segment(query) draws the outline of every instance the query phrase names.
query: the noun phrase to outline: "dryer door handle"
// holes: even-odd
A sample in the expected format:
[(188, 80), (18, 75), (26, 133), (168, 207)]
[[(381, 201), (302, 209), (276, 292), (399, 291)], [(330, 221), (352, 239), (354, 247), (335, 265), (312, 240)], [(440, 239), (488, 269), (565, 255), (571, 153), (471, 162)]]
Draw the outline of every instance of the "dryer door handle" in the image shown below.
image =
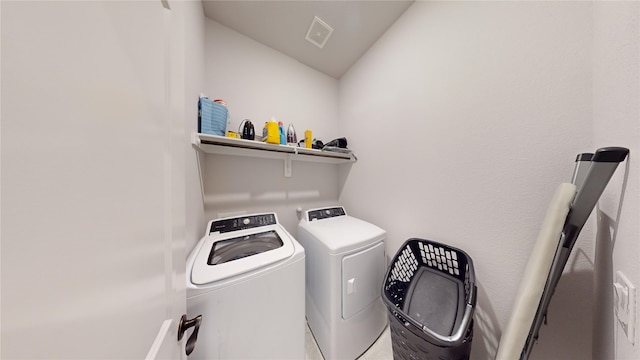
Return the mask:
[(188, 320), (186, 318), (186, 314), (183, 314), (180, 320), (178, 330), (177, 336), (179, 341), (183, 339), (184, 334), (189, 328), (194, 327), (194, 329), (191, 335), (188, 339), (185, 348), (185, 352), (187, 356), (191, 354), (195, 347), (195, 344), (197, 340), (199, 329), (202, 319), (202, 315), (199, 315), (192, 319)]

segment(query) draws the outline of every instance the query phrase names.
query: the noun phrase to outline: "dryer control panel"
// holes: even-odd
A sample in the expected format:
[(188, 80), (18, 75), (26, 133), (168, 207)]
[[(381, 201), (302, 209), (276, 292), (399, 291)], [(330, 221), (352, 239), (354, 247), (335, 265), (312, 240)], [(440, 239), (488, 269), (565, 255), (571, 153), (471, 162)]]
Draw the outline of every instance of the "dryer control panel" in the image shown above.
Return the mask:
[(232, 218), (228, 218), (212, 221), (209, 227), (208, 235), (215, 232), (223, 233), (248, 229), (265, 226), (273, 225), (277, 224), (277, 219), (275, 213), (269, 213), (263, 214), (250, 215)]
[(307, 211), (307, 220), (312, 221), (346, 215), (346, 213), (343, 207), (331, 207), (333, 208), (316, 209)]

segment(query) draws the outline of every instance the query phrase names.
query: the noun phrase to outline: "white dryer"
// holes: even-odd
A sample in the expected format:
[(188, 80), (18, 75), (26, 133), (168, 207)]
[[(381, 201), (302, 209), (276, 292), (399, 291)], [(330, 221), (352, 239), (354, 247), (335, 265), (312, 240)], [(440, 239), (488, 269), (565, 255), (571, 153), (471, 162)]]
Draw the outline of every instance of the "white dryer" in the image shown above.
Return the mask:
[(187, 312), (190, 317), (203, 315), (197, 343), (189, 359), (305, 359), (304, 271), (305, 253), (301, 245), (279, 224), (275, 213), (265, 213), (213, 220), (209, 222), (205, 235), (196, 245), (187, 260)]
[(329, 360), (340, 359), (355, 359), (367, 350), (383, 331), (387, 323), (387, 314), (381, 298), (381, 288), (386, 269), (384, 242), (387, 233), (375, 225), (347, 215), (343, 207), (327, 208), (308, 210), (298, 225), (298, 239), (305, 249), (306, 259), (306, 315), (309, 326), (325, 359)]

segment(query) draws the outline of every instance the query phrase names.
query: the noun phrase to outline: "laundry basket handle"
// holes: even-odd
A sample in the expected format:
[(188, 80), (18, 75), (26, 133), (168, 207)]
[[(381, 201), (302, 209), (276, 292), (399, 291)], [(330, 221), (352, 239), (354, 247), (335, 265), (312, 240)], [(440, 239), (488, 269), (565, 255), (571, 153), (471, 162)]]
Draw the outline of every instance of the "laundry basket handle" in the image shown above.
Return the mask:
[(474, 305), (470, 304), (466, 304), (464, 313), (463, 318), (455, 333), (448, 336), (444, 336), (435, 332), (427, 327), (419, 324), (411, 319), (406, 319), (411, 322), (412, 322), (414, 326), (421, 328), (424, 333), (428, 335), (434, 340), (437, 345), (444, 346), (457, 346), (463, 343), (465, 339), (467, 331), (472, 320), (474, 311)]

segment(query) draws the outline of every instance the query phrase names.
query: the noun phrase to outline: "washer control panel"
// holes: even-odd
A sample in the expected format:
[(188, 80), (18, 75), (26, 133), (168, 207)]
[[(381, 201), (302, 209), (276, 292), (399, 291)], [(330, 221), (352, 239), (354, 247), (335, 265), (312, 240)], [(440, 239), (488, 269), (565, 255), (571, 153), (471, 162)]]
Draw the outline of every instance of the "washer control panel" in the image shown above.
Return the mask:
[(333, 208), (316, 209), (307, 211), (307, 220), (312, 221), (346, 215), (346, 213), (343, 207), (331, 207)]
[(265, 226), (273, 225), (277, 224), (277, 219), (275, 213), (269, 213), (265, 214), (260, 214), (243, 216), (239, 217), (216, 220), (212, 221), (209, 227), (208, 235), (215, 232), (223, 233), (248, 229)]

